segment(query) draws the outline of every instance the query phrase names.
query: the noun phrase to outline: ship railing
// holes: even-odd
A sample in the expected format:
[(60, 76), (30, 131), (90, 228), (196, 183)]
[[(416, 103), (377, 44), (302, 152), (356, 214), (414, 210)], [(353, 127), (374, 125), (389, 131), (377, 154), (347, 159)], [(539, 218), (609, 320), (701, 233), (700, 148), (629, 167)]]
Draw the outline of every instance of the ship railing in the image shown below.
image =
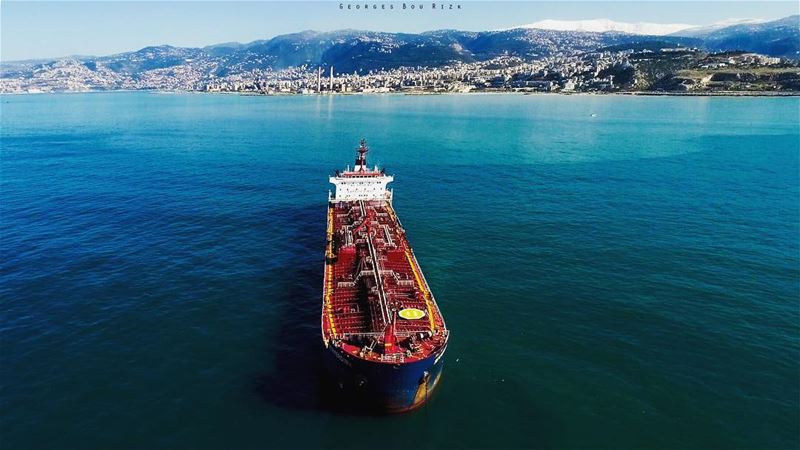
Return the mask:
[[(364, 337), (383, 338), (385, 334), (384, 332), (346, 332), (337, 334), (343, 338)], [(429, 333), (427, 331), (423, 332), (419, 331), (395, 331), (395, 336), (400, 338), (404, 338), (421, 334), (426, 335)]]

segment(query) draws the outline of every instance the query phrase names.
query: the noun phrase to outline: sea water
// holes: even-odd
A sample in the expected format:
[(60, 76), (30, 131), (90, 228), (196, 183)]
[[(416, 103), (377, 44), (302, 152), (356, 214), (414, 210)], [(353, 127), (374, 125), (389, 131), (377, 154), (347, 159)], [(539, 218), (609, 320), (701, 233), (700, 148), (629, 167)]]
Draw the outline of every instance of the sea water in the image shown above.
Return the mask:
[[(400, 448), (796, 448), (800, 433), (799, 191), (800, 99), (509, 95), (252, 97), (229, 95), (105, 93), (1, 96), (2, 151), (0, 155), (0, 447), (5, 449)], [(401, 416), (370, 416), (329, 402), (322, 380), (319, 331), (328, 175), (352, 162), (361, 137), (372, 147), (367, 159), (395, 176), (394, 204), (452, 333), (440, 387), (423, 409)]]

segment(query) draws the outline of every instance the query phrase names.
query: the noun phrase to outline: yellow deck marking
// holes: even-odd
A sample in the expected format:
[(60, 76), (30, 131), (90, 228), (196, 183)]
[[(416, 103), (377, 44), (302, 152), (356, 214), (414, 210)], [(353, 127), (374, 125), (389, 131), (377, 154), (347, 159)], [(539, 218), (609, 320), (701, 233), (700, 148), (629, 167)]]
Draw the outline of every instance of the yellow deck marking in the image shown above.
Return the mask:
[[(423, 298), (424, 296), (431, 331), (435, 331), (435, 323), (430, 302), (430, 294), (417, 271), (415, 262), (412, 258), (408, 246), (404, 250), (406, 257), (411, 267), (418, 286), (423, 293)], [(393, 221), (399, 226), (399, 221), (397, 220), (391, 204), (387, 202), (387, 208), (392, 217)]]
[(430, 296), (428, 291), (421, 280), (413, 260), (412, 259), (409, 251), (406, 247), (405, 254), (410, 265), (417, 283), (420, 289), (423, 292), (423, 296), (425, 300), (431, 331), (434, 331), (435, 327), (434, 319), (431, 306), (429, 299)]
[[(326, 260), (325, 271), (325, 306), (332, 336), (335, 340), (336, 336), (336, 330), (333, 318), (332, 311), (331, 297), (332, 289), (332, 269), (333, 265)], [(333, 217), (333, 208), (328, 207), (327, 239), (326, 258), (330, 258), (333, 256), (332, 251), (332, 239)]]
[(401, 318), (409, 320), (416, 320), (425, 317), (426, 313), (423, 311), (416, 308), (408, 308), (401, 310), (397, 313)]
[(335, 340), (336, 336), (336, 330), (332, 314), (331, 294), (332, 288), (332, 265), (326, 265), (326, 289), (325, 300), (328, 318), (331, 329), (332, 336)]
[(326, 257), (329, 258), (333, 257), (332, 250), (333, 213), (333, 209), (329, 207), (328, 211), (327, 232), (327, 240)]

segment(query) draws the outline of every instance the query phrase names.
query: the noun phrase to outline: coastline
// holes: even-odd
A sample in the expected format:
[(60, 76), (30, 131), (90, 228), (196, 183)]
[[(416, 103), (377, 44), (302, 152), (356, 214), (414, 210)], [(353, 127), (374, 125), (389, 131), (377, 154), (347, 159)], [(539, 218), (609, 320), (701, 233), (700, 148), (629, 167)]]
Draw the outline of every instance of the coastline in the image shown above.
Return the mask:
[(147, 93), (165, 95), (172, 94), (176, 95), (185, 94), (233, 95), (259, 97), (280, 97), (355, 96), (388, 96), (395, 95), (418, 96), (431, 96), (446, 95), (450, 96), (485, 95), (517, 95), (540, 96), (637, 96), (658, 97), (662, 96), (675, 97), (800, 97), (800, 91), (732, 91), (696, 92), (637, 91), (599, 92), (541, 92), (507, 91), (503, 90), (470, 92), (350, 92), (343, 93), (339, 92), (311, 93), (276, 93), (203, 91), (171, 90), (120, 89), (116, 90), (57, 91), (43, 92), (14, 92), (0, 93), (0, 96), (49, 95), (62, 94), (89, 94), (112, 93)]

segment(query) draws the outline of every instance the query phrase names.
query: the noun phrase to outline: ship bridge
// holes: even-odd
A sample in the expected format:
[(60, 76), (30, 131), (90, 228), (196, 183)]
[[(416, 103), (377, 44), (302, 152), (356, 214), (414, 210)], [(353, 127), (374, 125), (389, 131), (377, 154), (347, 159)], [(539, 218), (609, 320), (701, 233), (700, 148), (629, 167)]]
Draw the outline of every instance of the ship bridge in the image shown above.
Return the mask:
[(330, 183), (335, 184), (335, 194), (329, 194), (329, 201), (339, 202), (344, 201), (354, 201), (385, 200), (391, 202), (393, 192), (387, 188), (388, 183), (393, 182), (393, 176), (386, 174), (376, 166), (372, 168), (367, 167), (366, 155), (369, 151), (365, 140), (361, 139), (355, 164), (352, 170), (348, 167), (342, 172), (337, 171), (335, 175), (329, 178)]

